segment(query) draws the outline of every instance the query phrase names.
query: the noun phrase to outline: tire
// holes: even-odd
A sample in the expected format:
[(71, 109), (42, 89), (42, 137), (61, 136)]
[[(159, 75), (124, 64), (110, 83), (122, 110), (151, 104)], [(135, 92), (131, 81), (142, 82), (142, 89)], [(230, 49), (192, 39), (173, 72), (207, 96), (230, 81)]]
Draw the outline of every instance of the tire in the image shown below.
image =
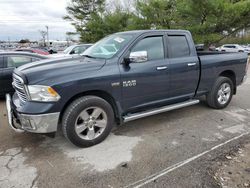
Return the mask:
[(101, 98), (94, 96), (85, 96), (80, 98), (79, 98), (72, 102), (67, 108), (63, 116), (62, 121), (62, 128), (64, 136), (73, 144), (79, 147), (89, 147), (97, 144), (103, 141), (110, 133), (114, 123), (114, 114), (113, 110), (111, 106), (108, 102)]
[[(231, 100), (233, 95), (234, 86), (232, 81), (230, 78), (224, 77), (219, 77), (216, 81), (211, 91), (207, 96), (207, 105), (215, 109), (222, 109), (226, 107), (227, 107)], [(228, 92), (228, 88), (230, 89), (229, 93), (225, 93)], [(228, 87), (225, 87), (226, 86)]]

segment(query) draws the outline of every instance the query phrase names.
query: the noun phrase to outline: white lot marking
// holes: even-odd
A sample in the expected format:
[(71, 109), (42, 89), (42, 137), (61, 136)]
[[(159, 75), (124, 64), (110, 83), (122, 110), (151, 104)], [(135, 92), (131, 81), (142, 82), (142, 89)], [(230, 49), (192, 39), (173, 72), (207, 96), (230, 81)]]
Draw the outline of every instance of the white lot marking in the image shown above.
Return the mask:
[(127, 186), (125, 186), (125, 188), (132, 187), (138, 188), (150, 183), (159, 178), (181, 167), (199, 158), (200, 158), (205, 155), (227, 144), (240, 138), (249, 134), (249, 132), (242, 134), (226, 141), (220, 144), (215, 146), (210, 149), (203, 152), (197, 155), (185, 160), (175, 164), (171, 166), (166, 168), (161, 171), (151, 175), (145, 178), (135, 182)]
[(246, 132), (245, 125), (244, 124), (241, 124), (237, 125), (230, 127), (224, 129), (225, 132), (228, 132), (233, 134), (236, 133), (241, 133)]
[(174, 140), (173, 142), (172, 140), (172, 145), (176, 146), (180, 144), (178, 142)]
[(216, 138), (220, 140), (224, 138), (224, 136), (223, 135), (219, 133), (217, 133), (213, 134), (217, 137)]
[(33, 183), (33, 182), (37, 176), (37, 172), (36, 168), (28, 166), (29, 165), (24, 164), (26, 158), (23, 154), (21, 148), (13, 148), (11, 149), (4, 151), (6, 152), (1, 152), (0, 159), (0, 187), (7, 188), (32, 187)]
[(218, 140), (214, 138), (213, 138), (202, 138), (203, 141), (208, 142), (214, 142)]
[[(93, 168), (94, 170), (102, 172), (102, 171), (109, 170), (116, 168), (120, 164), (124, 162), (128, 162), (132, 160), (132, 149), (142, 140), (140, 137), (136, 137), (118, 136), (111, 134), (107, 139), (98, 145), (87, 148), (77, 148), (70, 144), (62, 137), (58, 137), (52, 145), (59, 148), (63, 151), (65, 155), (77, 162), (88, 165), (88, 167)], [(41, 145), (46, 147), (52, 143), (47, 141)]]
[(214, 142), (220, 140), (224, 138), (224, 136), (218, 132), (217, 133), (213, 133), (215, 134), (208, 136), (210, 137), (206, 137), (202, 138), (203, 141), (208, 142)]
[(245, 110), (241, 109), (237, 109), (239, 110), (226, 111), (224, 112), (232, 118), (241, 122), (243, 122), (247, 121), (247, 116), (240, 114), (240, 112), (245, 112)]

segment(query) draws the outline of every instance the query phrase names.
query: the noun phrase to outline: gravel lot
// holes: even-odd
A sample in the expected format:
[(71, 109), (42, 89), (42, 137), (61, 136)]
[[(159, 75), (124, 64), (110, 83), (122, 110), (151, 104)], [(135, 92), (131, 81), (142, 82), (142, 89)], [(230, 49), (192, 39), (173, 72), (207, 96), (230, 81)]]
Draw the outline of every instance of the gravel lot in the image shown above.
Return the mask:
[(197, 105), (146, 118), (129, 123), (121, 127), (117, 127), (109, 137), (102, 143), (96, 146), (90, 148), (82, 149), (77, 148), (67, 142), (63, 137), (61, 133), (57, 134), (56, 138), (50, 138), (40, 135), (27, 133), (21, 134), (16, 133), (7, 126), (5, 103), (2, 99), (0, 103), (0, 187), (6, 188), (11, 187), (89, 187), (187, 187), (218, 187), (221, 185), (216, 179), (214, 174), (222, 172), (218, 170), (220, 161), (225, 160), (225, 156), (237, 150), (249, 142), (250, 122), (250, 80), (248, 79), (246, 83), (239, 87), (237, 95), (233, 99), (229, 107), (223, 110), (214, 110), (209, 108), (202, 102)]

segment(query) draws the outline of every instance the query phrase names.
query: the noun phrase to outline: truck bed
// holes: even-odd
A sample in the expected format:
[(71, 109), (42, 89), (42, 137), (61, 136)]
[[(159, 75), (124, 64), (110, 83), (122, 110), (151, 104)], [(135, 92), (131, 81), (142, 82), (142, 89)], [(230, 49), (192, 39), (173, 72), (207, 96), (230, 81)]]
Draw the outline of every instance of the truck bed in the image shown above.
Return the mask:
[(238, 86), (242, 81), (244, 77), (246, 68), (246, 64), (248, 57), (249, 56), (245, 53), (236, 53), (220, 52), (214, 51), (216, 52), (208, 52), (204, 51), (202, 52), (198, 51), (197, 54), (199, 58), (200, 62), (200, 84), (197, 91), (197, 94), (201, 93), (202, 94), (206, 93), (206, 91), (210, 91), (214, 83), (216, 78), (225, 70), (233, 72), (235, 76), (235, 84)]

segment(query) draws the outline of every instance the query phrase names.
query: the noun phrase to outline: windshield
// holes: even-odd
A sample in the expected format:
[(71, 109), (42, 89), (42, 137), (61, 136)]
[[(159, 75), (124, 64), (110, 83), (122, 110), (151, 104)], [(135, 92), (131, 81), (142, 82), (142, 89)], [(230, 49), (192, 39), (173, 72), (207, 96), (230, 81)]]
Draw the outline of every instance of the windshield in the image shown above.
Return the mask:
[(121, 49), (132, 39), (133, 35), (129, 34), (114, 34), (103, 39), (98, 42), (91, 47), (86, 50), (82, 55), (83, 55), (96, 58), (101, 58), (106, 59), (111, 58)]
[(76, 46), (71, 46), (67, 48), (63, 51), (63, 53), (67, 54)]

